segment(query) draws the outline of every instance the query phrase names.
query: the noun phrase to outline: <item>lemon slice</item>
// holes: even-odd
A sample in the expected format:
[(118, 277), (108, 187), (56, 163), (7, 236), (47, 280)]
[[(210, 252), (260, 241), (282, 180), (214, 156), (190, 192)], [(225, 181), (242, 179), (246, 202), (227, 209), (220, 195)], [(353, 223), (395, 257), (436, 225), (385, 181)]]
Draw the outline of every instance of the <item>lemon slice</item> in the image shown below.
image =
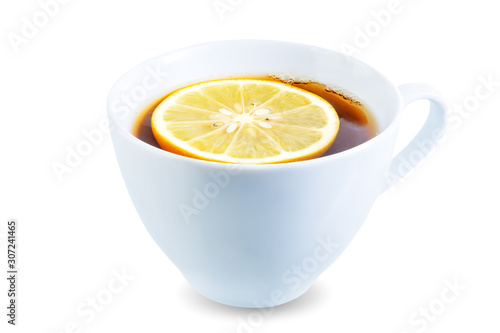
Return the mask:
[(339, 118), (332, 105), (320, 97), (305, 90), (280, 82), (250, 79), (224, 79), (196, 84), (176, 91), (168, 96), (156, 107), (151, 119), (153, 133), (160, 146), (165, 150), (182, 155), (205, 160), (232, 163), (257, 164), (290, 162), (318, 157), (328, 149), (336, 137), (339, 127)]

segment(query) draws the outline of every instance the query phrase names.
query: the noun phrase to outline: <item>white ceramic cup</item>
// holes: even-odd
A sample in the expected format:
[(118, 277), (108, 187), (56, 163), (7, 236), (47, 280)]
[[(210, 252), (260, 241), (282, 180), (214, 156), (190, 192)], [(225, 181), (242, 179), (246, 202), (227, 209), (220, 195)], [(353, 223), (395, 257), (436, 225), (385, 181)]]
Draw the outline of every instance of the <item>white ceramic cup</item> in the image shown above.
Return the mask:
[[(340, 53), (317, 47), (285, 42), (250, 40), (237, 40), (206, 43), (171, 52), (149, 60), (134, 68), (117, 81), (109, 94), (108, 111), (113, 143), (123, 178), (133, 202), (144, 224), (155, 241), (182, 273), (191, 286), (201, 294), (220, 303), (244, 307), (264, 307), (277, 305), (290, 301), (304, 293), (321, 273), (341, 254), (359, 229), (377, 197), (401, 177), (436, 144), (445, 123), (445, 104), (435, 89), (423, 84), (407, 84), (397, 88), (382, 75), (364, 63)], [(153, 147), (130, 134), (137, 115), (148, 105), (173, 90), (193, 83), (219, 78), (251, 76), (277, 72), (305, 76), (326, 84), (332, 84), (355, 95), (370, 108), (379, 128), (378, 135), (363, 144), (339, 153), (305, 161), (266, 165), (239, 165), (204, 161), (176, 155)], [(408, 104), (417, 99), (430, 100), (430, 109), (427, 120), (413, 140), (393, 159), (393, 153), (401, 115)]]

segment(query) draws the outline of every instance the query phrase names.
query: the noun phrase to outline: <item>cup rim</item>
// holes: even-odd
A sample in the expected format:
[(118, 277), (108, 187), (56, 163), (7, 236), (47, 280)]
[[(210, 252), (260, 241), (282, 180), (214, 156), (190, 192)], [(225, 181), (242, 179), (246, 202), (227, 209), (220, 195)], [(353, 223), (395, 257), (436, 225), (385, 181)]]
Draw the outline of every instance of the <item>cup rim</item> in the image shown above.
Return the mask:
[[(243, 170), (252, 170), (252, 171), (301, 167), (308, 165), (320, 164), (339, 159), (355, 154), (376, 144), (383, 139), (397, 126), (403, 107), (403, 99), (397, 88), (387, 77), (371, 66), (351, 56), (341, 52), (317, 46), (301, 43), (275, 40), (253, 39), (230, 39), (228, 40), (220, 40), (194, 44), (190, 45), (164, 53), (148, 59), (136, 65), (128, 70), (116, 80), (109, 91), (107, 101), (107, 115), (110, 122), (110, 126), (119, 131), (126, 139), (148, 151), (163, 158), (178, 159), (202, 166), (220, 167), (226, 165), (234, 165)], [(136, 137), (128, 130), (127, 130), (115, 119), (117, 115), (111, 111), (111, 95), (117, 88), (123, 79), (124, 79), (131, 73), (142, 66), (161, 58), (194, 50), (200, 47), (217, 47), (217, 45), (230, 44), (233, 43), (267, 43), (275, 45), (280, 44), (284, 46), (288, 46), (308, 48), (317, 52), (326, 53), (331, 53), (345, 57), (351, 62), (367, 67), (387, 83), (390, 88), (396, 92), (398, 108), (395, 116), (390, 122), (388, 126), (372, 138), (354, 147), (334, 154), (306, 160), (282, 163), (260, 164), (240, 164), (203, 160), (176, 154), (153, 146), (143, 141)]]

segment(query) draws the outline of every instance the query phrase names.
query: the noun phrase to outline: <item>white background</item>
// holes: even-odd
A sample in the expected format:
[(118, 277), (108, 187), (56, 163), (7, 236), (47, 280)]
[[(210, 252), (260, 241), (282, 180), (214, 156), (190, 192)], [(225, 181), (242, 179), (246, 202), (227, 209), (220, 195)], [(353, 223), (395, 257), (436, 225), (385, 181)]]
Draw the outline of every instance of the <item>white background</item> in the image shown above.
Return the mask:
[[(231, 8), (219, 15), (212, 0), (176, 1), (155, 0), (127, 1), (69, 0), (38, 31), (15, 46), (11, 41), (15, 34), (22, 37), (23, 17), (30, 21), (42, 10), (37, 0), (2, 1), (0, 5), (0, 136), (1, 154), (0, 213), (1, 271), (6, 272), (6, 223), (12, 217), (19, 221), (19, 267), (18, 326), (6, 325), (7, 286), (5, 277), (0, 284), (0, 332), (71, 332), (331, 332), (496, 332), (500, 331), (499, 212), (500, 74), (498, 36), (500, 21), (492, 1), (400, 0), (398, 10), (382, 27), (371, 13), (392, 8), (389, 0), (368, 1), (286, 0), (221, 0)], [(384, 73), (396, 84), (417, 81), (430, 83), (444, 94), (454, 120), (439, 146), (413, 173), (379, 198), (359, 234), (345, 252), (300, 299), (274, 309), (271, 315), (264, 317), (259, 311), (219, 305), (196, 294), (148, 235), (132, 205), (121, 178), (108, 134), (82, 162), (59, 180), (51, 165), (55, 162), (64, 163), (68, 147), (75, 148), (84, 138), (83, 131), (95, 130), (106, 116), (106, 97), (114, 81), (131, 67), (153, 56), (188, 45), (213, 40), (242, 38), (272, 39), (300, 42), (337, 50), (347, 43), (357, 48), (355, 56)], [(108, 300), (108, 285), (123, 270), (130, 279)], [(96, 295), (108, 303), (92, 313), (86, 303)], [(454, 293), (448, 290), (447, 283), (457, 283), (465, 289)], [(416, 126), (409, 120), (403, 130), (408, 138)], [(497, 82), (489, 91), (481, 83), (481, 78)], [(371, 36), (362, 43), (359, 31), (370, 29)], [(428, 320), (418, 314), (430, 307)], [(475, 98), (476, 89), (484, 94)], [(77, 311), (86, 308), (86, 316)], [(412, 108), (426, 108), (423, 103)], [(443, 292), (448, 303), (441, 301)]]

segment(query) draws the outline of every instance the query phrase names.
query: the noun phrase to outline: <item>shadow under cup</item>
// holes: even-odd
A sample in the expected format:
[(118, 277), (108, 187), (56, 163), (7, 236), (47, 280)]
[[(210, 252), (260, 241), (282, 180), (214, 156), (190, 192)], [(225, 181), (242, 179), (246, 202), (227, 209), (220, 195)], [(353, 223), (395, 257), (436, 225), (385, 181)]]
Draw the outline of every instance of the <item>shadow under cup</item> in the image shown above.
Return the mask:
[[(264, 307), (282, 304), (302, 295), (320, 274), (339, 256), (360, 228), (376, 198), (387, 187), (385, 175), (390, 166), (397, 132), (399, 114), (403, 107), (402, 96), (390, 82), (370, 67), (352, 58), (336, 52), (310, 46), (283, 42), (242, 40), (209, 43), (186, 48), (148, 60), (125, 74), (113, 87), (109, 96), (108, 109), (112, 139), (122, 175), (132, 200), (149, 233), (194, 289), (210, 299), (229, 305), (247, 307)], [(146, 144), (131, 134), (135, 120), (146, 107), (169, 92), (193, 83), (221, 78), (262, 75), (284, 73), (312, 78), (319, 82), (337, 87), (358, 97), (368, 106), (376, 120), (380, 134), (365, 143), (343, 152), (306, 161), (266, 165), (240, 165), (203, 161), (176, 155)]]

